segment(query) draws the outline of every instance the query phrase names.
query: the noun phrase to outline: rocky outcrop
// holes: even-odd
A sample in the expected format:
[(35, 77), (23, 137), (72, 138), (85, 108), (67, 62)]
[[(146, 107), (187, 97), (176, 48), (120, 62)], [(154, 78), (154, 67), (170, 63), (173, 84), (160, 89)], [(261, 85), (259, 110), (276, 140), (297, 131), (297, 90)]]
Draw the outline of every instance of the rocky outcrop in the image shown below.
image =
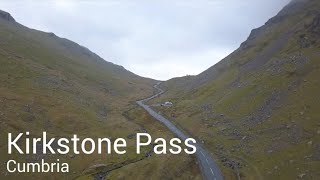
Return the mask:
[(10, 14), (10, 13), (0, 10), (0, 18), (8, 21), (15, 22), (15, 20)]
[(314, 33), (316, 34), (320, 34), (320, 13), (318, 14), (314, 17), (314, 18), (312, 22), (309, 26), (308, 29)]

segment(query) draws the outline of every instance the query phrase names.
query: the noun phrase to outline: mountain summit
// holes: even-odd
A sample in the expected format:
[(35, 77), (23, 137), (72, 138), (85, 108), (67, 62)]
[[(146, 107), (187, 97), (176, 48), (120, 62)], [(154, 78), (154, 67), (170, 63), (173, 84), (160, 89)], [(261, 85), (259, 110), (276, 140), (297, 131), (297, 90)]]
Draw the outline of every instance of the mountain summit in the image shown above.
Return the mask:
[(5, 20), (15, 22), (15, 20), (11, 15), (10, 13), (0, 10), (0, 18), (5, 19)]

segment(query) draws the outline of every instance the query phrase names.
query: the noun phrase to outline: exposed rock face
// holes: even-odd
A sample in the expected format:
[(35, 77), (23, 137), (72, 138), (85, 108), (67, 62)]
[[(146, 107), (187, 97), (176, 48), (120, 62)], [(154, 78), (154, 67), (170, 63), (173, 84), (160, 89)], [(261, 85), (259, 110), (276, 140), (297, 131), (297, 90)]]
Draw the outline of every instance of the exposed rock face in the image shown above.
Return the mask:
[(15, 22), (15, 20), (10, 14), (10, 13), (0, 10), (0, 18), (5, 19), (5, 20)]
[(313, 20), (309, 27), (309, 29), (313, 32), (317, 34), (320, 34), (319, 32), (320, 30), (320, 12)]

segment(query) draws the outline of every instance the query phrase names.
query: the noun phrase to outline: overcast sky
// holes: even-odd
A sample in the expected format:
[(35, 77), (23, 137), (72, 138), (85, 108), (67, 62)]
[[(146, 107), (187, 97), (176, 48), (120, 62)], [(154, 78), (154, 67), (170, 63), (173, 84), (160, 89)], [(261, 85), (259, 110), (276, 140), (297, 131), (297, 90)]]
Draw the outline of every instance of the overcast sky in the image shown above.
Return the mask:
[(67, 38), (89, 48), (106, 60), (123, 66), (127, 69), (139, 75), (161, 80), (165, 80), (174, 77), (188, 75), (195, 75), (205, 70), (219, 61), (237, 48), (248, 36), (251, 30), (262, 25), (291, 0), (161, 0), (102, 0), (98, 1), (60, 0), (55, 1), (7, 0), (0, 0), (0, 9), (7, 11), (20, 23), (29, 27), (40, 30), (54, 33), (59, 36)]

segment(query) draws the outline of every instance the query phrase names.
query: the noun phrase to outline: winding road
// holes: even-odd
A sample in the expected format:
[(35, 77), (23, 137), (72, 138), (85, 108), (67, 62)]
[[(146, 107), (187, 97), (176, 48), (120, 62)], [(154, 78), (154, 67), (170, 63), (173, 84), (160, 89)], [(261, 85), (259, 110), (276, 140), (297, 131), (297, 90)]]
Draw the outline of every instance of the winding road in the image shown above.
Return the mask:
[[(213, 180), (223, 180), (223, 177), (221, 172), (217, 165), (208, 151), (198, 143), (195, 144), (197, 150), (195, 154), (199, 163), (200, 168), (204, 179)], [(144, 104), (144, 102), (148, 101), (157, 97), (164, 93), (164, 91), (157, 86), (161, 83), (158, 83), (153, 87), (159, 91), (158, 93), (152, 96), (142, 100), (136, 101), (137, 104), (143, 108), (153, 117), (162, 123), (179, 138), (183, 140), (190, 138), (180, 130), (169, 120), (159, 114), (150, 108), (148, 105)]]

